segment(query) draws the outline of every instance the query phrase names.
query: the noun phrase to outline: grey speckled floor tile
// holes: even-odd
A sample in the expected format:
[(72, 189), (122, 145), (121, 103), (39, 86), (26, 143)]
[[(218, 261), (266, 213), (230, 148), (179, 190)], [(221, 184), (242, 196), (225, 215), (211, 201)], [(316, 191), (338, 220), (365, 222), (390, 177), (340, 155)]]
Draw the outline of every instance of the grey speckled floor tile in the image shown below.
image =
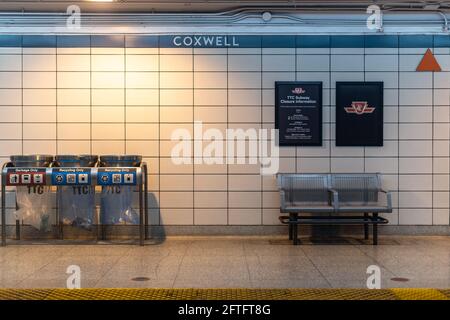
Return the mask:
[[(148, 243), (143, 247), (127, 244), (56, 244), (37, 245), (33, 244), (10, 245), (0, 249), (0, 287), (40, 288), (49, 287), (65, 287), (68, 275), (66, 271), (69, 265), (78, 265), (81, 269), (82, 287), (135, 288), (207, 287), (216, 288), (325, 288), (332, 287), (365, 288), (368, 276), (367, 269), (368, 265), (378, 265), (381, 269), (382, 287), (430, 287), (443, 288), (450, 287), (450, 237), (383, 237), (378, 247), (356, 241), (336, 244), (310, 242), (295, 246), (280, 237), (206, 237), (171, 237), (159, 242)], [(397, 282), (390, 279), (397, 277), (409, 278), (408, 282)], [(140, 276), (147, 281), (133, 281)]]

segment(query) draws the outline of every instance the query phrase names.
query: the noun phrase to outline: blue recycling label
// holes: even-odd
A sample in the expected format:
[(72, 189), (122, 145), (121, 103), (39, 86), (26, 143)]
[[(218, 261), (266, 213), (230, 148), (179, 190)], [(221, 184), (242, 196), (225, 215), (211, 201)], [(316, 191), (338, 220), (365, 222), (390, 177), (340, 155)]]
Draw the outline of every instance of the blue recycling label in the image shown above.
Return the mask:
[(137, 176), (135, 168), (99, 168), (97, 175), (97, 184), (102, 186), (119, 185), (131, 185), (129, 186), (137, 185)]
[(91, 170), (83, 168), (52, 168), (52, 185), (59, 185), (63, 186), (72, 185), (91, 185)]

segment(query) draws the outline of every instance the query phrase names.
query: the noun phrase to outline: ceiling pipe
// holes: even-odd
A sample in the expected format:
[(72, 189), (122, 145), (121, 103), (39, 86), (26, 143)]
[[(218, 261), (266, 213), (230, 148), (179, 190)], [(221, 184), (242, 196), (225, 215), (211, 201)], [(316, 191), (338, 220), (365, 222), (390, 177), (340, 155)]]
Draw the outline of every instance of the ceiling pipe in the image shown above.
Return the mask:
[(430, 12), (435, 13), (441, 16), (443, 21), (443, 25), (442, 30), (445, 32), (449, 32), (449, 28), (447, 15), (441, 10), (437, 9), (438, 10), (425, 10), (409, 9), (405, 9), (399, 10), (395, 8), (389, 8), (385, 10), (387, 11), (394, 12)]
[(448, 24), (448, 20), (447, 16), (442, 12), (443, 11), (437, 10), (438, 15), (439, 14), (443, 17), (444, 21), (444, 25), (443, 30), (444, 32), (448, 32), (449, 30)]
[[(283, 25), (282, 21), (292, 21), (298, 24), (313, 26), (314, 25), (359, 25), (364, 20), (365, 10), (361, 12), (358, 8), (353, 8), (352, 13), (360, 13), (362, 17), (338, 19), (332, 17), (318, 19), (313, 17), (310, 19), (293, 15), (284, 8), (263, 7), (265, 8), (246, 8), (236, 9), (224, 12), (212, 13), (152, 13), (154, 14), (142, 13), (137, 14), (129, 13), (87, 13), (83, 14), (83, 19), (92, 25), (109, 23), (112, 24), (136, 24), (141, 25), (154, 23), (167, 24), (178, 24), (187, 23), (205, 25), (209, 24), (240, 25), (261, 25), (261, 23), (255, 22), (242, 22), (248, 19), (256, 19), (261, 20), (261, 16), (263, 12), (271, 12), (272, 16), (270, 21), (265, 23), (272, 25)], [(0, 25), (15, 26), (22, 24), (30, 27), (34, 24), (42, 26), (49, 25), (57, 25), (60, 23), (65, 23), (68, 15), (65, 13), (46, 13), (42, 12), (34, 13), (14, 13), (0, 12)], [(446, 14), (440, 10), (420, 10), (413, 8), (404, 8), (389, 7), (382, 9), (384, 12), (395, 12), (402, 13), (407, 12), (436, 13), (440, 15), (443, 21), (443, 30), (448, 32), (448, 20)], [(390, 19), (388, 24), (399, 24), (403, 25), (407, 23), (436, 24), (436, 20), (396, 20)], [(338, 14), (334, 9), (330, 8), (319, 10), (311, 8), (297, 8), (294, 12), (313, 13), (321, 14), (325, 12)], [(348, 8), (345, 12), (349, 12)]]

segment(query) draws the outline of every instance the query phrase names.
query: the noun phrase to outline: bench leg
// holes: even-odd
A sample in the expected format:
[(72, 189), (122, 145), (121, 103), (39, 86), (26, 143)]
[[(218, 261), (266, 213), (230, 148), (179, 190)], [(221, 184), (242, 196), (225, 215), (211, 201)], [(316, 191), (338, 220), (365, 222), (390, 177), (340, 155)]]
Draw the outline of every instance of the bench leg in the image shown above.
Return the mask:
[[(369, 236), (369, 224), (367, 223), (364, 223), (364, 239), (367, 240), (368, 240)], [(369, 217), (368, 213), (364, 213), (364, 217), (366, 222), (367, 222), (367, 221)]]
[(298, 224), (293, 224), (293, 245), (298, 245)]
[[(373, 245), (377, 245), (378, 243), (378, 224), (376, 223), (374, 224), (373, 225)], [(378, 218), (378, 213), (373, 213), (373, 218), (376, 219)]]
[[(289, 240), (292, 240), (293, 238), (293, 224), (291, 223), (290, 222), (288, 226), (289, 228)], [(293, 221), (293, 214), (290, 214), (289, 217), (290, 217), (290, 221)]]
[(293, 224), (289, 223), (288, 227), (289, 229), (289, 240), (292, 240), (293, 238)]
[(20, 240), (21, 238), (21, 227), (20, 220), (16, 220), (16, 240)]

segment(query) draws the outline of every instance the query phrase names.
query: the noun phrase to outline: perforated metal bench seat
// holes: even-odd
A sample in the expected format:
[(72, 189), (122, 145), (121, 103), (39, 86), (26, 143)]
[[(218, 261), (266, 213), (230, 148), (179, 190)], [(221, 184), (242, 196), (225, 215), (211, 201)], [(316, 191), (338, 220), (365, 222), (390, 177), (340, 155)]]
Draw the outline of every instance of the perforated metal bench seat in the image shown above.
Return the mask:
[[(346, 174), (329, 174), (330, 185), (338, 194), (338, 201), (336, 212), (345, 212), (352, 213), (357, 212), (388, 213), (392, 212), (392, 202), (391, 195), (389, 192), (382, 189), (381, 175), (378, 173), (348, 173)], [(386, 199), (381, 200), (383, 194)]]
[(282, 174), (278, 176), (278, 183), (280, 187), (280, 206), (281, 212), (289, 213), (290, 212), (333, 212), (337, 209), (332, 205), (337, 199), (337, 194), (327, 186), (329, 184), (327, 175), (323, 174)]
[(301, 204), (291, 203), (286, 203), (282, 208), (281, 212), (286, 213), (298, 213), (299, 211), (303, 212), (314, 213), (331, 213), (335, 212), (335, 208), (331, 206), (309, 206)]
[(386, 206), (367, 205), (359, 206), (350, 206), (340, 205), (337, 212), (346, 213), (369, 212), (374, 213), (374, 212), (381, 213), (391, 213), (393, 209)]
[[(377, 173), (350, 173), (348, 174), (279, 174), (277, 178), (280, 191), (280, 213), (289, 213), (289, 216), (280, 216), (280, 221), (285, 224), (289, 224), (289, 237), (297, 245), (298, 224), (359, 224), (364, 225), (365, 239), (368, 239), (368, 226), (373, 224), (373, 242), (377, 245), (377, 225), (389, 223), (387, 219), (377, 215), (381, 213), (392, 213), (392, 203), (391, 194), (381, 188), (381, 175)], [(329, 218), (322, 216), (299, 216), (304, 213), (313, 214), (320, 213), (329, 214)], [(342, 213), (360, 213), (362, 216), (346, 216)]]

